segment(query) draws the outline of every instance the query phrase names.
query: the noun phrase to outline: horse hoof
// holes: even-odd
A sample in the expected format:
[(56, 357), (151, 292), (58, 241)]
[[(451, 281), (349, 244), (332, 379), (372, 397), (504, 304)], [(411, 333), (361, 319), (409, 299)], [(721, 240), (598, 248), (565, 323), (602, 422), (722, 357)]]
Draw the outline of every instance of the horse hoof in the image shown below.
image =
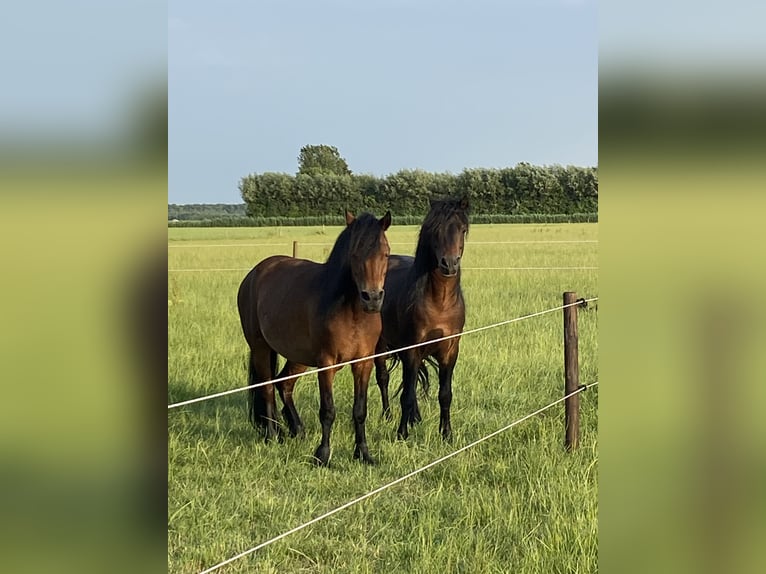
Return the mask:
[(366, 449), (361, 449), (357, 446), (354, 451), (353, 458), (357, 460), (361, 459), (363, 463), (373, 466), (377, 465), (377, 461), (372, 457)]
[(387, 409), (382, 412), (382, 418), (383, 418), (387, 421), (391, 421), (393, 420), (393, 416), (390, 410), (391, 409)]
[(407, 417), (407, 421), (410, 427), (412, 427), (416, 424), (421, 422), (422, 418), (419, 409), (416, 404), (414, 409), (409, 413)]
[(397, 440), (404, 441), (406, 441), (408, 437), (408, 432), (405, 427), (404, 431), (400, 429), (397, 433)]
[(316, 450), (314, 456), (313, 461), (316, 466), (323, 467), (327, 467), (329, 464), (330, 452), (329, 447), (323, 447), (320, 445)]

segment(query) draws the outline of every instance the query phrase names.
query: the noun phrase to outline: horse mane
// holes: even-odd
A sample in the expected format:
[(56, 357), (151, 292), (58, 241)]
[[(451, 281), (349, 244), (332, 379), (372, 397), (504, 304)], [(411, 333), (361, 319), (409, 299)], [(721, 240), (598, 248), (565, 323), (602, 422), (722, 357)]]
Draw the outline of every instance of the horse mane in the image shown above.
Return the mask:
[[(432, 201), (430, 210), (421, 227), (417, 244), (414, 263), (412, 269), (413, 277), (410, 301), (413, 303), (423, 297), (430, 272), (437, 268), (438, 264), (432, 248), (432, 239), (442, 240), (447, 232), (447, 224), (455, 217), (468, 229), (469, 225), (468, 214), (469, 210), (467, 199), (442, 199)], [(460, 284), (458, 280), (456, 289), (460, 290)]]
[(356, 288), (351, 271), (351, 253), (364, 260), (374, 254), (379, 248), (379, 241), (381, 230), (380, 223), (376, 217), (369, 213), (362, 213), (351, 224), (346, 226), (337, 239), (324, 265), (320, 287), (322, 294), (320, 301), (320, 312), (325, 315), (348, 297), (356, 297)]

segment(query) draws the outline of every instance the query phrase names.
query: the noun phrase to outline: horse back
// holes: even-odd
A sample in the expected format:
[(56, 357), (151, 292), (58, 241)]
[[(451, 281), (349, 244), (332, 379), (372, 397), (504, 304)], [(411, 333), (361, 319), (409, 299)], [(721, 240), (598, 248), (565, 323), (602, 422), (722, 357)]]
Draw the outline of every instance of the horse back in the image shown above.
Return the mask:
[(277, 255), (265, 259), (256, 265), (243, 280), (238, 293), (238, 306), (244, 335), (251, 347), (261, 340), (278, 353), (296, 363), (311, 365), (316, 361), (316, 331), (318, 327), (319, 285), (321, 279), (322, 265), (311, 261)]

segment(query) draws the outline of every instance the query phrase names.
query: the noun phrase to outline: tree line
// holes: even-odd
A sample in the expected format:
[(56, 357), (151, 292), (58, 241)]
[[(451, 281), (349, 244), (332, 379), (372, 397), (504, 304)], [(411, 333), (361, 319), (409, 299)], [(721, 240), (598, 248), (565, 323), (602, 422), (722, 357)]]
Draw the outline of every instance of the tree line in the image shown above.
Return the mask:
[(598, 176), (596, 167), (559, 166), (538, 166), (522, 163), (512, 168), (494, 169), (465, 169), (460, 174), (426, 172), (422, 170), (404, 170), (382, 177), (370, 175), (340, 174), (322, 172), (289, 174), (269, 172), (249, 175), (241, 179), (239, 187), (249, 217), (305, 217), (341, 214), (345, 208), (378, 213), (392, 208), (399, 215), (422, 215), (428, 211), (430, 198), (469, 196), (472, 214), (560, 214), (593, 213), (598, 211)]
[(191, 221), (211, 220), (216, 218), (239, 217), (246, 217), (246, 206), (244, 203), (240, 204), (224, 204), (218, 203), (216, 204), (168, 204), (168, 220)]
[[(340, 226), (345, 224), (345, 216), (341, 214), (316, 216), (294, 217), (273, 216), (269, 217), (225, 216), (217, 216), (205, 219), (189, 220), (169, 220), (168, 227), (267, 227), (290, 226)], [(594, 223), (598, 221), (598, 213), (555, 214), (471, 214), (471, 220), (472, 224), (500, 224), (504, 223), (527, 224), (566, 223)], [(421, 225), (425, 214), (413, 215), (397, 215), (393, 217), (396, 225)], [(380, 210), (377, 215), (381, 214)]]
[(428, 211), (430, 199), (467, 196), (471, 201), (472, 220), (476, 222), (521, 222), (596, 221), (598, 208), (598, 175), (596, 167), (559, 166), (537, 166), (522, 162), (511, 168), (493, 169), (480, 168), (466, 169), (459, 174), (426, 172), (422, 170), (404, 170), (382, 177), (366, 174), (353, 174), (335, 146), (325, 145), (308, 145), (301, 148), (298, 158), (299, 169), (295, 175), (273, 172), (246, 175), (239, 183), (239, 191), (245, 203), (236, 205), (219, 204), (169, 205), (168, 219), (175, 225), (192, 225), (196, 222), (220, 226), (273, 225), (311, 225), (335, 223), (346, 209), (379, 213), (391, 209), (402, 223), (412, 218), (415, 223)]

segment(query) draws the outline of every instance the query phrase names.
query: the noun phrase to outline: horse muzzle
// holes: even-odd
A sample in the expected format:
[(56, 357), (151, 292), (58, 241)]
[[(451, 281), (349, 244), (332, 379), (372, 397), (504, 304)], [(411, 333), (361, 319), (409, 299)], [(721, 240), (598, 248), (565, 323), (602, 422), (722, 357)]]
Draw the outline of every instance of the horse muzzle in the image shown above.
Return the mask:
[(360, 293), (361, 304), (364, 311), (368, 313), (378, 313), (381, 311), (385, 292), (382, 288), (379, 290), (362, 290)]
[(459, 271), (460, 265), (460, 256), (450, 257), (446, 257), (446, 256), (441, 258), (438, 266), (440, 271), (444, 277), (455, 277)]

